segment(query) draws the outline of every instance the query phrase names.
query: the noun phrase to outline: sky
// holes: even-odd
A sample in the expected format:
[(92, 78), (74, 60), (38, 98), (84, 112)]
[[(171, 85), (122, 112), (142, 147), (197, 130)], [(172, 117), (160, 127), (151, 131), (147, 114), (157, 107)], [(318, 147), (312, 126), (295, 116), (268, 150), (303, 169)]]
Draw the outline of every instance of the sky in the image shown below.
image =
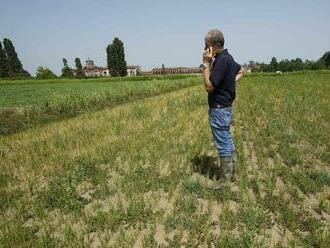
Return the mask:
[(224, 32), (225, 46), (237, 62), (243, 64), (251, 60), (261, 62), (269, 62), (274, 55), (278, 60), (298, 58), (316, 60), (326, 52), (330, 50), (330, 0), (324, 0), (285, 0), (279, 0), (273, 1), (263, 0), (238, 1), (234, 0), (228, 1), (217, 0), (199, 1), (193, 0), (187, 1), (173, 0), (161, 1), (153, 0), (127, 1), (111, 0), (66, 0), (0, 0), (0, 40), (7, 38), (11, 39), (22, 63), (24, 68), (34, 75), (38, 66), (44, 66), (59, 74), (63, 65), (62, 58), (66, 58), (70, 66), (74, 68), (74, 58), (79, 57), (84, 65), (87, 58), (93, 59), (97, 66), (106, 66), (106, 47), (116, 36), (124, 42), (126, 62), (130, 65), (140, 65), (144, 71), (163, 65), (167, 67), (174, 66), (200, 66), (205, 34), (211, 29), (217, 28)]

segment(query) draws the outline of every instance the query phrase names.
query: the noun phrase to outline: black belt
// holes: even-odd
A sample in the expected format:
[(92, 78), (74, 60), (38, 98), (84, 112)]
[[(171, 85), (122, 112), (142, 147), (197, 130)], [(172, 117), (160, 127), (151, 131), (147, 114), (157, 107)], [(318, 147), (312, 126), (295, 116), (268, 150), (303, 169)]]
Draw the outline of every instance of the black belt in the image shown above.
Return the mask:
[(231, 106), (227, 106), (220, 104), (215, 104), (217, 105), (213, 105), (209, 108), (214, 108), (218, 109), (230, 107)]

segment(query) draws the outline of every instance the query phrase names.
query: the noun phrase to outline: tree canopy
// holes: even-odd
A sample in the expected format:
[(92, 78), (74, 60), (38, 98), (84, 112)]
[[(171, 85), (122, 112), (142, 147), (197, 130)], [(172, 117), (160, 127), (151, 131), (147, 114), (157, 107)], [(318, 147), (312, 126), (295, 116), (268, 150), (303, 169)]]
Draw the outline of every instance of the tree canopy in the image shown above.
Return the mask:
[(272, 57), (272, 58), (269, 64), (265, 63), (260, 63), (252, 61), (250, 61), (248, 67), (252, 68), (253, 71), (258, 72), (256, 71), (269, 72), (274, 72), (278, 71), (287, 72), (305, 70), (330, 69), (330, 51), (327, 51), (319, 60), (315, 61), (312, 61), (308, 60), (304, 61), (300, 58), (292, 59), (291, 60), (287, 59), (281, 60), (279, 63), (275, 57)]
[(3, 48), (0, 42), (0, 77), (23, 77), (30, 76), (30, 74), (25, 70), (24, 70), (21, 62), (19, 59), (12, 41), (7, 38), (4, 38), (3, 43)]
[(4, 50), (3, 50), (1, 42), (0, 43), (0, 77), (9, 77), (8, 65), (7, 64), (7, 57)]
[(120, 39), (116, 37), (111, 44), (108, 45), (106, 49), (107, 55), (107, 63), (111, 76), (115, 77), (122, 76), (126, 76), (127, 74), (127, 64), (125, 58), (124, 47), (123, 43)]
[(66, 59), (64, 58), (61, 60), (63, 61), (63, 65), (64, 67), (62, 69), (62, 73), (61, 77), (69, 78), (73, 77), (73, 73), (72, 69), (68, 66), (68, 63)]
[(49, 68), (45, 68), (41, 66), (40, 65), (37, 69), (36, 76), (37, 79), (50, 79), (57, 78), (57, 77)]
[(77, 77), (81, 78), (85, 76), (83, 70), (80, 58), (75, 58), (76, 73), (76, 77)]

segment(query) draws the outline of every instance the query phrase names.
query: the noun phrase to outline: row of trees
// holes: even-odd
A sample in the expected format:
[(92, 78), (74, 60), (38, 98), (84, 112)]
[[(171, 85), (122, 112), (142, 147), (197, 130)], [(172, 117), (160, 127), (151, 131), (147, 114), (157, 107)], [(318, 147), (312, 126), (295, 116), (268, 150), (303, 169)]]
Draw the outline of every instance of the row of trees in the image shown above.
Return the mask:
[(1, 42), (0, 43), (0, 78), (15, 77), (29, 77), (30, 75), (25, 69), (24, 71), (21, 61), (20, 61), (16, 52), (13, 44), (11, 40), (10, 40), (6, 38), (3, 41), (3, 46)]
[[(21, 62), (16, 52), (13, 44), (11, 40), (5, 38), (3, 41), (3, 46), (0, 41), (0, 78), (17, 77), (25, 77), (31, 75), (25, 70), (24, 70)], [(123, 76), (127, 76), (127, 64), (125, 59), (124, 46), (123, 42), (118, 38), (116, 37), (111, 44), (106, 47), (107, 61), (107, 65), (109, 69), (110, 74), (114, 77)], [(83, 69), (80, 58), (75, 58), (75, 69), (70, 68), (67, 60), (63, 57), (63, 65), (61, 77), (70, 78), (74, 77), (81, 78), (85, 77)], [(58, 77), (50, 70), (51, 69), (40, 66), (37, 69), (36, 78), (41, 79), (54, 78)]]
[[(127, 64), (125, 59), (124, 46), (123, 42), (118, 38), (116, 37), (111, 44), (106, 47), (107, 61), (107, 65), (110, 73), (112, 77), (125, 76), (127, 75)], [(63, 57), (63, 65), (61, 77), (68, 78), (81, 78), (85, 77), (83, 69), (80, 58), (75, 58), (75, 70), (69, 67), (67, 59)], [(37, 68), (37, 73), (36, 77), (39, 79), (56, 78), (56, 75), (49, 69), (41, 66)]]
[(64, 58), (62, 59), (63, 63), (62, 73), (61, 77), (65, 77), (67, 78), (74, 77), (81, 78), (85, 77), (82, 66), (80, 58), (76, 57), (78, 58), (75, 58), (75, 65), (76, 69), (74, 70), (69, 67), (68, 64), (67, 60)]
[(272, 58), (269, 64), (265, 63), (260, 63), (252, 61), (251, 60), (247, 66), (252, 69), (253, 72), (274, 72), (278, 71), (287, 72), (305, 70), (313, 70), (326, 69), (330, 69), (330, 51), (327, 51), (319, 60), (315, 61), (307, 60), (304, 61), (300, 58), (293, 59), (289, 60), (288, 59), (282, 60), (279, 63), (275, 57)]
[[(68, 66), (68, 63), (66, 59), (64, 58), (61, 60), (63, 61), (63, 65), (61, 77), (66, 78), (81, 78), (85, 77), (80, 59), (81, 58), (76, 58), (75, 61), (76, 69), (73, 69)], [(40, 65), (37, 69), (36, 78), (39, 79), (48, 79), (57, 78), (57, 77), (49, 68), (45, 68), (41, 66)]]
[[(328, 51), (317, 61), (303, 60), (299, 58), (289, 60), (287, 59), (279, 61), (274, 57), (272, 58), (269, 64), (250, 61), (247, 66), (254, 72), (262, 71), (263, 72), (272, 72), (281, 71), (286, 72), (303, 70), (307, 70), (330, 69), (330, 51)], [(9, 39), (5, 38), (2, 45), (0, 41), (0, 78), (13, 77), (25, 77), (30, 75), (27, 71), (23, 69), (22, 63), (19, 59), (12, 42)], [(125, 59), (124, 44), (119, 38), (115, 37), (112, 43), (106, 47), (107, 61), (107, 66), (112, 77), (125, 76), (127, 75), (127, 64)], [(81, 62), (79, 58), (75, 58), (75, 69), (70, 68), (66, 59), (63, 57), (63, 65), (61, 77), (70, 78), (76, 77), (81, 78), (85, 77)], [(55, 78), (57, 77), (50, 69), (39, 66), (37, 69), (37, 78), (43, 79), (48, 78)]]

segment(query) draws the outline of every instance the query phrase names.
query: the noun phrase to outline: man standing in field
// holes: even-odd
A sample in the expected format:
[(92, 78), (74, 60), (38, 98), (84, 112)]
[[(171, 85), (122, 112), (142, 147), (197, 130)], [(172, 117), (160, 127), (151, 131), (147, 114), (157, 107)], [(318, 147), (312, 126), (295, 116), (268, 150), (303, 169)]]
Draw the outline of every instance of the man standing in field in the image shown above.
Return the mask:
[(235, 94), (236, 82), (242, 78), (244, 70), (240, 65), (235, 62), (233, 58), (224, 47), (224, 38), (223, 34), (220, 30), (214, 29), (208, 32), (205, 37), (205, 50), (203, 54), (203, 74), (205, 90), (208, 92), (209, 116), (209, 121), (213, 136), (214, 143), (219, 155), (218, 166), (220, 171), (220, 177), (214, 184), (209, 187), (212, 189), (219, 189), (223, 186), (230, 183), (233, 178), (235, 172), (236, 152), (232, 137), (230, 130), (230, 126), (232, 122), (232, 105), (235, 98)]

